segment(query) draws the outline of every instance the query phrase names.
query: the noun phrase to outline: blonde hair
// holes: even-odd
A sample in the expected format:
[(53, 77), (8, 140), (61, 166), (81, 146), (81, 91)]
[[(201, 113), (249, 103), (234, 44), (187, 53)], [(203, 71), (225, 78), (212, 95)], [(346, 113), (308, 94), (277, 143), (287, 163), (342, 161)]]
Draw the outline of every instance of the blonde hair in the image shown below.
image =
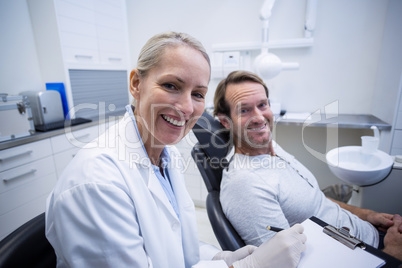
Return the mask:
[(228, 84), (239, 84), (243, 82), (249, 81), (254, 82), (261, 84), (264, 88), (268, 99), (269, 97), (269, 92), (268, 88), (261, 78), (257, 75), (251, 72), (245, 71), (233, 71), (224, 79), (219, 83), (215, 92), (214, 99), (214, 110), (213, 112), (214, 116), (221, 114), (228, 116), (230, 119), (230, 108), (225, 98), (226, 91)]
[(165, 32), (156, 35), (149, 39), (146, 44), (142, 48), (137, 61), (137, 68), (139, 75), (143, 77), (147, 76), (148, 72), (153, 68), (159, 63), (164, 52), (166, 48), (171, 47), (176, 47), (180, 45), (185, 45), (190, 47), (200, 52), (207, 61), (211, 70), (210, 59), (205, 49), (201, 43), (196, 39), (188, 34), (175, 32)]
[[(210, 59), (206, 51), (201, 42), (189, 35), (185, 33), (171, 32), (164, 32), (156, 35), (150, 38), (142, 48), (139, 55), (137, 62), (137, 72), (140, 77), (146, 77), (151, 69), (158, 65), (165, 51), (165, 49), (173, 47), (177, 47), (181, 45), (190, 47), (200, 52), (208, 63), (210, 71), (211, 69)], [(138, 105), (136, 99), (133, 99), (132, 104), (134, 106)], [(132, 79), (133, 71), (130, 76), (130, 84)]]

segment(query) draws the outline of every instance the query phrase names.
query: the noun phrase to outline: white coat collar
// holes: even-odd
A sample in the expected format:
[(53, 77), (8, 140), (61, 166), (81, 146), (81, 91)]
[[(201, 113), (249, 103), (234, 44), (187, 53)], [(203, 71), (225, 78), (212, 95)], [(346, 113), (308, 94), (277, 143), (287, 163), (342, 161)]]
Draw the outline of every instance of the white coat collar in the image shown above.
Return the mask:
[[(124, 116), (119, 122), (118, 130), (119, 134), (119, 148), (118, 152), (119, 156), (124, 156), (125, 161), (127, 161), (131, 167), (137, 166), (142, 178), (150, 191), (160, 202), (162, 207), (164, 207), (172, 217), (170, 220), (179, 221), (176, 214), (167, 197), (155, 173), (151, 162), (145, 149), (141, 138), (138, 131), (137, 126), (132, 107), (128, 104), (126, 108), (127, 111)], [(171, 155), (176, 155), (169, 161), (169, 170), (173, 191), (176, 193), (181, 191), (184, 189), (176, 189), (176, 180), (183, 177), (178, 170), (178, 162), (179, 160), (176, 154), (172, 153), (170, 146), (165, 146), (165, 152), (171, 159)], [(179, 204), (179, 212), (181, 206), (180, 202), (184, 201), (176, 194), (177, 201)]]

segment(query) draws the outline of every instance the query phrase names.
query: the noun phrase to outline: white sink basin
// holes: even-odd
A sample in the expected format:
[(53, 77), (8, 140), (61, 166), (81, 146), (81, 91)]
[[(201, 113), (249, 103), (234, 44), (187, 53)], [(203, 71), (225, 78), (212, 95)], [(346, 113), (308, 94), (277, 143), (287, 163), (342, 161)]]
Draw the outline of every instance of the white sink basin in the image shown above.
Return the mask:
[(373, 184), (381, 180), (387, 176), (393, 164), (393, 160), (391, 156), (379, 150), (371, 154), (363, 153), (361, 146), (348, 146), (336, 148), (328, 152), (326, 156), (327, 163), (331, 171), (340, 179), (351, 184), (360, 186)]

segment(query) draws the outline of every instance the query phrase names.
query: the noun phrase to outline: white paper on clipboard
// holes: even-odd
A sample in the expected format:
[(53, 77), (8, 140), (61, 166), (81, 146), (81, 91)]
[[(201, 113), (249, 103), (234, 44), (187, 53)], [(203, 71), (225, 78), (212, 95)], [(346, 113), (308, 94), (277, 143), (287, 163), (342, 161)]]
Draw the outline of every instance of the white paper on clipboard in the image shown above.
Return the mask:
[(358, 247), (354, 249), (349, 248), (323, 232), (323, 227), (308, 219), (301, 224), (304, 226), (304, 232), (307, 236), (306, 249), (302, 254), (301, 259), (297, 268), (312, 268), (316, 267), (337, 268), (341, 267), (345, 268), (352, 267), (350, 268), (363, 267), (380, 267), (384, 265), (385, 261), (378, 257)]

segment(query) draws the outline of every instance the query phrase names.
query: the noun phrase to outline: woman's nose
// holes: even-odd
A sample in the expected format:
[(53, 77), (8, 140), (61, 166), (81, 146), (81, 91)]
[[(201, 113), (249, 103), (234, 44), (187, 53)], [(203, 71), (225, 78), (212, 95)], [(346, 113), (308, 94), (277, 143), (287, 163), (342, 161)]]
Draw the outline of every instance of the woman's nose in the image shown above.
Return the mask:
[(176, 105), (177, 109), (183, 113), (185, 115), (191, 115), (194, 111), (192, 96), (191, 94), (187, 93), (182, 93), (180, 97), (177, 104)]

